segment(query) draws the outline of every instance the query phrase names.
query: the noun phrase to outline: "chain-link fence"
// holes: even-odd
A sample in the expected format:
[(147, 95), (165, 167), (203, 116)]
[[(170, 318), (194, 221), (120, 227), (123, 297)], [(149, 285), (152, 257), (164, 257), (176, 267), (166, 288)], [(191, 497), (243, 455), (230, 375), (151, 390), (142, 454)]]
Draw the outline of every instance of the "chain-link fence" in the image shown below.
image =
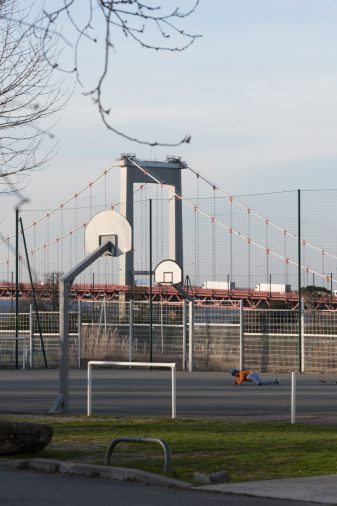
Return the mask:
[[(78, 311), (69, 312), (69, 367), (84, 367), (89, 360), (144, 361), (175, 362), (180, 369), (209, 370), (226, 370), (234, 366), (238, 366), (266, 371), (284, 372), (299, 369), (300, 359), (303, 372), (337, 372), (337, 312), (327, 310), (303, 311), (301, 325), (299, 325), (299, 312), (290, 310), (250, 309), (234, 306), (229, 302), (222, 305), (196, 305), (192, 302), (178, 303), (154, 303), (134, 301), (128, 302), (123, 301), (111, 302), (103, 301), (78, 304)], [(59, 312), (40, 312), (39, 317), (31, 310), (27, 313), (19, 313), (18, 318), (18, 337), (16, 333), (15, 313), (0, 314), (0, 367), (44, 367), (43, 345), (49, 367), (58, 367), (60, 347)]]
[[(193, 287), (200, 287), (210, 282), (231, 283), (233, 289), (253, 291), (280, 292), (298, 290), (299, 270), (301, 274), (301, 289), (314, 288), (332, 293), (337, 290), (335, 217), (337, 205), (337, 190), (292, 191), (232, 196), (211, 184), (199, 192), (200, 179), (191, 174), (185, 183), (188, 193), (182, 200), (183, 244), (183, 270), (188, 276)], [(74, 194), (72, 199), (52, 210), (19, 210), (23, 221), (29, 258), (36, 289), (49, 307), (57, 305), (57, 281), (60, 274), (67, 272), (85, 257), (84, 242), (85, 225), (97, 213), (112, 206), (118, 211), (120, 207), (101, 193), (88, 186), (88, 194)], [(149, 285), (149, 202), (152, 202), (152, 253), (154, 266), (169, 256), (169, 207), (172, 197), (161, 185), (149, 184), (134, 191), (134, 224), (133, 228), (134, 280), (135, 285)], [(11, 218), (3, 225), (0, 237), (0, 276), (2, 288), (14, 297), (15, 248), (16, 244), (15, 223), (10, 223)], [(108, 257), (102, 257), (78, 277), (76, 282), (92, 291), (120, 283), (119, 261)], [(21, 232), (19, 236), (19, 283), (27, 283), (29, 279)], [(183, 178), (188, 177), (188, 171), (183, 171)], [(110, 190), (114, 185), (110, 183), (106, 188)]]

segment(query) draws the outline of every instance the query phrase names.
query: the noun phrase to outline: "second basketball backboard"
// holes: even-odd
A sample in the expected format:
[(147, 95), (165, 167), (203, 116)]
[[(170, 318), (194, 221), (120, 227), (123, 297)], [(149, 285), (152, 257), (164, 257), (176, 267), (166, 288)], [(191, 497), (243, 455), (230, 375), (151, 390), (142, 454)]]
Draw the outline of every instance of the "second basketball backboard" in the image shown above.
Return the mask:
[(182, 270), (180, 266), (177, 262), (173, 260), (168, 259), (164, 260), (158, 264), (155, 270), (155, 282), (164, 285), (174, 285), (178, 284), (182, 282)]

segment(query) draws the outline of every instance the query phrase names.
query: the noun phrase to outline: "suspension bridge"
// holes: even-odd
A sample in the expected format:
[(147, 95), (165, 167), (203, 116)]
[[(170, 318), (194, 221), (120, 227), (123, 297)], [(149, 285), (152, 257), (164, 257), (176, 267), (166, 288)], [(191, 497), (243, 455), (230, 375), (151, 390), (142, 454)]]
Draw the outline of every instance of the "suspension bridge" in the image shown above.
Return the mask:
[[(57, 279), (85, 257), (84, 242), (84, 229), (89, 220), (101, 210), (113, 209), (124, 214), (127, 204), (116, 193), (121, 167), (125, 162), (134, 170), (136, 183), (132, 185), (133, 217), (133, 270), (127, 283), (121, 283), (122, 262), (105, 256), (78, 278), (72, 288), (71, 297), (82, 300), (117, 300), (121, 295), (138, 300), (149, 300), (149, 274), (161, 260), (172, 258), (171, 209), (177, 202), (181, 208), (181, 259), (184, 275), (188, 282), (186, 288), (200, 304), (220, 304), (226, 300), (244, 300), (247, 307), (255, 308), (283, 302), (296, 309), (298, 303), (298, 285), (321, 288), (307, 301), (315, 308), (337, 308), (337, 245), (333, 231), (337, 200), (337, 190), (311, 191), (293, 191), (268, 194), (233, 196), (209, 178), (206, 171), (191, 167), (177, 158), (168, 157), (165, 167), (171, 164), (179, 166), (182, 176), (181, 188), (171, 184), (165, 173), (151, 168), (156, 162), (140, 161), (133, 155), (124, 155), (49, 210), (20, 209), (20, 215), (24, 232), (15, 233), (15, 223), (3, 223), (0, 241), (0, 298), (13, 298), (15, 293), (16, 240), (18, 240), (18, 256), (19, 294), (21, 300), (30, 299), (32, 290), (29, 280), (24, 244), (24, 239), (38, 299), (53, 301), (57, 299)], [(153, 299), (167, 302), (180, 300), (181, 296), (174, 287), (152, 286), (151, 295)], [(152, 261), (150, 266), (150, 248)], [(150, 200), (152, 212), (150, 217)]]

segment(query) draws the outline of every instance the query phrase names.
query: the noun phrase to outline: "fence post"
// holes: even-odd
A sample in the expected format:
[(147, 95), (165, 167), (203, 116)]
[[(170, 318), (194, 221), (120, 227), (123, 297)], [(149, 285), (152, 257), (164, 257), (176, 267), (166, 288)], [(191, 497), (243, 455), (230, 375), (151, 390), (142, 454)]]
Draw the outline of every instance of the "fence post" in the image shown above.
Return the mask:
[(295, 424), (296, 420), (296, 374), (297, 373), (293, 372), (291, 374), (291, 423), (294, 424)]
[(22, 344), (22, 370), (24, 370), (26, 369), (26, 365), (25, 348), (25, 337), (23, 336), (22, 340), (21, 338)]
[(30, 356), (29, 363), (31, 370), (33, 367), (33, 317), (32, 304), (30, 304), (29, 309), (29, 354)]
[(194, 300), (190, 300), (189, 303), (189, 372), (193, 372), (193, 351), (194, 331)]
[(164, 354), (164, 337), (163, 320), (163, 303), (161, 299), (160, 304), (160, 325), (161, 343), (161, 351), (162, 357)]
[(68, 363), (69, 351), (69, 314), (68, 309), (69, 293), (70, 281), (61, 276), (59, 284), (59, 296), (60, 298), (59, 309), (60, 353), (59, 376), (59, 397), (57, 400), (57, 406), (55, 403), (55, 409), (67, 412), (69, 405), (69, 367)]
[(182, 306), (183, 312), (183, 347), (182, 366), (182, 370), (186, 370), (186, 352), (187, 332), (187, 314), (186, 301), (184, 298), (183, 303), (183, 308)]
[(304, 338), (305, 330), (305, 313), (304, 298), (301, 298), (301, 356), (302, 354), (301, 361), (301, 371), (299, 372), (304, 373), (305, 371), (305, 336)]
[(133, 333), (133, 303), (131, 299), (129, 302), (129, 332), (128, 351), (128, 359), (130, 363), (132, 360), (132, 353)]
[(171, 368), (172, 388), (172, 419), (175, 419), (176, 417), (176, 367), (174, 363), (174, 367)]
[(82, 301), (78, 300), (78, 305), (77, 320), (78, 340), (78, 367), (80, 370), (81, 366), (81, 333), (82, 325), (81, 327), (82, 319), (81, 306), (81, 302)]
[(240, 299), (240, 322), (239, 351), (239, 366), (240, 370), (242, 370), (244, 366), (244, 316), (243, 301), (244, 300)]
[(298, 217), (298, 231), (297, 236), (298, 248), (298, 263), (297, 267), (298, 275), (298, 363), (299, 361), (298, 369), (301, 374), (302, 370), (302, 331), (301, 327), (302, 321), (301, 295), (301, 288), (302, 284), (301, 277), (301, 192), (299, 188), (297, 192), (298, 198), (297, 197)]

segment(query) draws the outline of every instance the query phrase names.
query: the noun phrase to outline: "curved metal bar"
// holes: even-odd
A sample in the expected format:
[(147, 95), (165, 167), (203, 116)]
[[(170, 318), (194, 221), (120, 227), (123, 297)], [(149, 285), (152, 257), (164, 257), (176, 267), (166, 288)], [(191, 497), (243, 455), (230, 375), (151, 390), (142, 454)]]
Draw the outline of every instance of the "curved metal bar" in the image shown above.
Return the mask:
[(112, 453), (113, 450), (118, 443), (123, 442), (155, 443), (160, 444), (164, 451), (165, 462), (164, 465), (164, 473), (170, 472), (171, 468), (171, 454), (170, 449), (166, 441), (158, 438), (136, 437), (127, 436), (123, 437), (114, 438), (110, 444), (106, 452), (105, 456), (104, 465), (109, 465)]

